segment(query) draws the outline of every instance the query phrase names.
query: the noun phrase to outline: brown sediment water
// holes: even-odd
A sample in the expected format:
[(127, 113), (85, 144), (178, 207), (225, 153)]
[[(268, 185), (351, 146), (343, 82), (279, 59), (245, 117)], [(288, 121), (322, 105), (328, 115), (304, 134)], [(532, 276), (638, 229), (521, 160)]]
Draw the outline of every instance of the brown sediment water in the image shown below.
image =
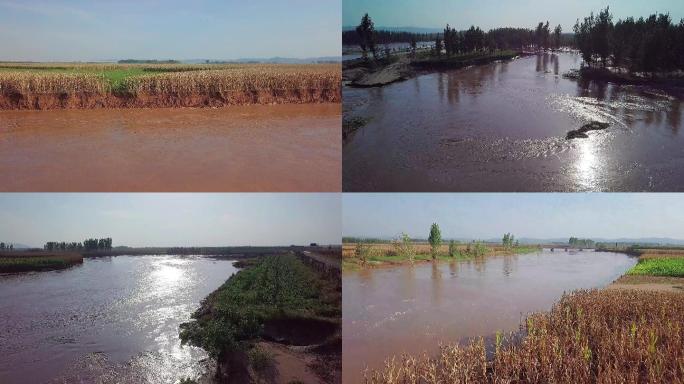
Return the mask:
[(332, 192), (341, 190), (341, 104), (306, 104), (300, 105), (237, 106), (213, 109), (127, 109), (24, 111), (0, 111), (0, 191), (222, 191), (309, 191)]
[(513, 256), (489, 257), (475, 260), (446, 263), (435, 263), (347, 272), (343, 273), (343, 383), (362, 383), (364, 367), (379, 369), (387, 358), (404, 353), (416, 355), (437, 353), (439, 343), (456, 343), (472, 337), (490, 337), (498, 331), (515, 332), (527, 313), (548, 310), (563, 294), (572, 290), (605, 287), (636, 263), (637, 258), (622, 254), (599, 252), (569, 252), (544, 250), (538, 253)]
[[(640, 85), (622, 85), (601, 81), (579, 81), (563, 78), (563, 74), (580, 66), (581, 56), (568, 53), (545, 54), (461, 69), (423, 74), (409, 80), (379, 88), (367, 89), (343, 88), (344, 119), (360, 118), (368, 122), (346, 140), (343, 150), (343, 187), (345, 191), (581, 191), (683, 191), (684, 184), (684, 89)], [(589, 132), (587, 137), (567, 141), (566, 134), (594, 121), (609, 123), (608, 129)]]
[(203, 299), (237, 271), (231, 261), (193, 256), (118, 256), (86, 259), (82, 265), (67, 270), (9, 275), (0, 275), (0, 369), (0, 383), (72, 383), (76, 382), (101, 383), (175, 383), (184, 378), (196, 379), (212, 371), (206, 361), (207, 353), (201, 349), (180, 344), (178, 326), (188, 320)]

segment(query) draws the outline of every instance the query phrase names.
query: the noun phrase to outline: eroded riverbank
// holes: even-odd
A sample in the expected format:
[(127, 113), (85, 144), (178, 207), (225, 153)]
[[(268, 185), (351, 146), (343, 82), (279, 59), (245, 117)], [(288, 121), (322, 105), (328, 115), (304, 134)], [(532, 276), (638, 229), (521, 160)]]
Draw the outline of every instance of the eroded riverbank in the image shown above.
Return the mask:
[(336, 383), (341, 382), (341, 338), (340, 329), (341, 315), (339, 266), (333, 266), (331, 270), (314, 256), (303, 253), (261, 257), (241, 263), (244, 268), (204, 299), (201, 306), (192, 316), (192, 321), (180, 325), (180, 337), (184, 344), (194, 345), (205, 349), (216, 362), (215, 380), (227, 384), (266, 382), (275, 384), (297, 382), (309, 384)]
[(0, 191), (239, 191), (340, 191), (341, 185), (340, 104), (335, 104), (306, 105), (247, 106), (213, 109), (156, 109), (49, 111), (0, 111)]

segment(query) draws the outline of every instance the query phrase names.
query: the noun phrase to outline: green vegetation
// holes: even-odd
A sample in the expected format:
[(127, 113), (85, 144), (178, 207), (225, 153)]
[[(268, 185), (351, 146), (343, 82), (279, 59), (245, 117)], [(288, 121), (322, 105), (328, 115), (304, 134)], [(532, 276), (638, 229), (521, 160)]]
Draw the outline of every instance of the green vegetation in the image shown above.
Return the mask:
[(513, 235), (509, 233), (505, 233), (502, 240), (502, 245), (507, 248), (511, 248), (518, 242), (514, 242), (514, 235)]
[(574, 28), (576, 42), (584, 61), (590, 66), (597, 62), (604, 68), (611, 64), (616, 67), (623, 67), (633, 72), (654, 72), (679, 70), (684, 69), (684, 18), (678, 24), (674, 24), (669, 14), (654, 14), (644, 19), (643, 17), (636, 20), (632, 17), (613, 23), (613, 17), (608, 7), (596, 14), (592, 13), (582, 21), (578, 20)]
[(203, 348), (213, 356), (218, 357), (230, 352), (250, 349), (255, 341), (263, 334), (265, 324), (270, 321), (285, 321), (295, 319), (312, 319), (338, 321), (341, 315), (340, 296), (337, 284), (322, 279), (294, 255), (264, 257), (252, 267), (239, 271), (203, 302), (202, 306), (193, 316), (194, 320), (181, 325), (180, 337), (183, 344), (189, 344)]
[(373, 56), (377, 59), (376, 39), (376, 33), (373, 21), (371, 19), (367, 13), (363, 16), (359, 26), (355, 29), (358, 37), (358, 43), (362, 51), (362, 56), (364, 60), (368, 58), (368, 51), (372, 52)]
[(589, 239), (580, 239), (576, 237), (570, 237), (568, 243), (570, 245), (575, 247), (586, 248), (590, 248), (595, 246), (596, 244), (593, 240)]
[(125, 66), (105, 65), (76, 65), (70, 64), (62, 66), (22, 66), (0, 65), (0, 72), (22, 72), (39, 74), (46, 73), (52, 73), (72, 75), (96, 75), (101, 78), (115, 91), (123, 91), (125, 87), (125, 80), (132, 77), (147, 75), (153, 72), (174, 72), (173, 68), (163, 69), (155, 69), (138, 66), (129, 65)]
[(431, 226), (428, 241), (430, 245), (431, 251), (431, 255), (433, 259), (436, 259), (439, 249), (442, 243), (441, 232), (437, 223), (433, 223)]
[(502, 50), (489, 52), (485, 51), (480, 51), (456, 54), (452, 56), (432, 56), (426, 55), (420, 56), (411, 63), (416, 67), (435, 68), (461, 68), (466, 66), (482, 64), (498, 60), (506, 60), (514, 58), (520, 55), (520, 51), (508, 50)]
[(92, 239), (87, 239), (80, 243), (73, 242), (69, 243), (65, 242), (47, 242), (44, 246), (44, 250), (49, 251), (59, 251), (57, 250), (66, 251), (80, 251), (85, 250), (85, 251), (108, 250), (112, 249), (112, 238), (103, 238), (99, 239), (91, 238)]
[(660, 258), (643, 258), (639, 260), (638, 264), (627, 272), (628, 275), (646, 275), (655, 276), (678, 277), (684, 277), (684, 257), (674, 257), (672, 258), (666, 257)]
[(387, 243), (386, 239), (373, 238), (369, 238), (351, 237), (347, 236), (349, 237), (343, 237), (342, 239), (342, 243), (345, 244), (355, 244), (359, 243), (374, 244), (382, 244)]
[(34, 271), (62, 269), (67, 268), (78, 263), (82, 263), (83, 259), (81, 255), (71, 254), (63, 254), (18, 253), (10, 255), (0, 255), (0, 273), (10, 273)]

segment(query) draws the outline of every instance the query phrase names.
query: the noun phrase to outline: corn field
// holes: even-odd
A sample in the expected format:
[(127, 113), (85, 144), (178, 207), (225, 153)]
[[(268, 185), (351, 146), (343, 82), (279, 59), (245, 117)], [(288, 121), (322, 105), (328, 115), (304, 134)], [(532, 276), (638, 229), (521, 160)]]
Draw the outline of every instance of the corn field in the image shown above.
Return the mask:
[(442, 346), (437, 356), (389, 358), (382, 369), (366, 372), (366, 383), (380, 384), (439, 383), (684, 383), (684, 295), (679, 293), (653, 292), (633, 290), (592, 290), (575, 292), (563, 296), (550, 312), (530, 315), (521, 326), (522, 338), (505, 337), (498, 333), (491, 348), (493, 357), (487, 358), (485, 342), (482, 338), (471, 340), (470, 344), (463, 346), (458, 345)]
[(93, 95), (140, 96), (207, 96), (227, 99), (237, 94), (271, 93), (275, 95), (282, 94), (300, 96), (306, 101), (328, 101), (339, 102), (341, 95), (341, 67), (336, 64), (309, 64), (305, 65), (267, 64), (184, 65), (170, 64), (137, 65), (133, 64), (94, 64), (0, 63), (0, 96), (28, 97), (38, 95), (53, 95), (61, 97), (77, 96), (83, 94)]

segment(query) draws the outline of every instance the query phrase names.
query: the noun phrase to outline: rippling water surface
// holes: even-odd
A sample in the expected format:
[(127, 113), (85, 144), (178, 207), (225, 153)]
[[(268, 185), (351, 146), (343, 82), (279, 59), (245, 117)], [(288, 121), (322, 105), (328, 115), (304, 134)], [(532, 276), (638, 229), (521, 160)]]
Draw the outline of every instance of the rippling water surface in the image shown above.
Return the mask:
[(84, 260), (84, 265), (61, 271), (0, 276), (0, 383), (84, 382), (127, 383), (172, 383), (184, 377), (197, 377), (205, 371), (207, 353), (197, 348), (180, 346), (178, 335), (178, 324), (188, 320), (203, 298), (218, 287), (236, 271), (231, 261), (197, 257), (165, 256), (119, 256)]
[[(354, 134), (343, 147), (343, 188), (349, 191), (441, 191), (684, 191), (684, 128), (682, 90), (578, 81), (563, 78), (562, 74), (580, 65), (580, 56), (562, 53), (540, 55), (459, 70), (425, 74), (407, 81), (373, 89), (344, 88), (344, 115), (370, 118), (369, 123)], [(608, 130), (591, 132), (588, 139), (565, 140), (565, 134), (591, 121), (610, 122)]]
[(308, 191), (333, 192), (341, 190), (340, 104), (303, 104), (299, 105), (254, 105), (219, 108), (172, 108), (24, 111), (0, 111), (0, 186), (0, 191), (19, 192), (70, 192), (141, 192), (176, 191), (201, 192)]
[(488, 258), (459, 262), (430, 264), (344, 273), (343, 278), (343, 368), (345, 384), (361, 382), (363, 367), (380, 368), (387, 357), (404, 353), (418, 354), (435, 353), (440, 342), (453, 343), (472, 337), (493, 335), (497, 331), (515, 331), (526, 313), (549, 310), (562, 294), (571, 290), (603, 287), (617, 278), (637, 262), (635, 258), (622, 254), (595, 252), (568, 252), (547, 250), (534, 254)]

